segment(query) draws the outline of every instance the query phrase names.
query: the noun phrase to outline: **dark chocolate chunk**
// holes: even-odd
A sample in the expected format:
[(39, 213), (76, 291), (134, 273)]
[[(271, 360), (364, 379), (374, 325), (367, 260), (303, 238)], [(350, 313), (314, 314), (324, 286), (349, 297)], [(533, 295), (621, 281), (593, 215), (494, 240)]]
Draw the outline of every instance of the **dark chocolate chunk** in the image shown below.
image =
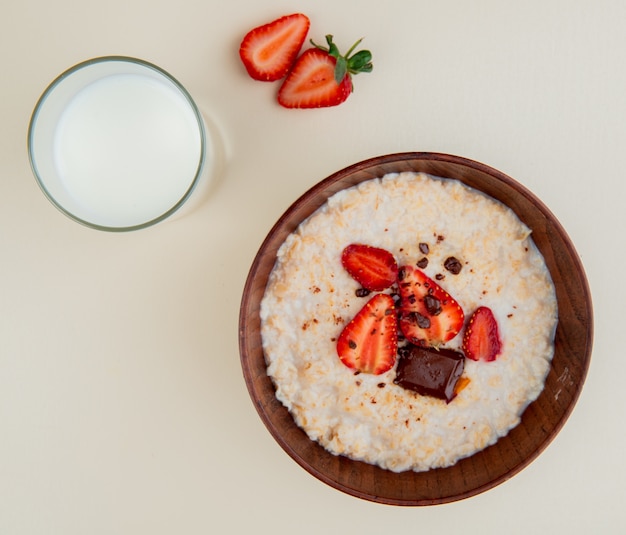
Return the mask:
[(419, 243), (419, 250), (424, 254), (428, 254), (429, 252), (429, 246), (427, 243), (421, 242), (423, 243)]
[(432, 396), (449, 402), (453, 399), (455, 386), (464, 371), (465, 356), (460, 352), (445, 348), (436, 349), (409, 345), (399, 349), (399, 358), (394, 383), (406, 389), (411, 390), (423, 395)]

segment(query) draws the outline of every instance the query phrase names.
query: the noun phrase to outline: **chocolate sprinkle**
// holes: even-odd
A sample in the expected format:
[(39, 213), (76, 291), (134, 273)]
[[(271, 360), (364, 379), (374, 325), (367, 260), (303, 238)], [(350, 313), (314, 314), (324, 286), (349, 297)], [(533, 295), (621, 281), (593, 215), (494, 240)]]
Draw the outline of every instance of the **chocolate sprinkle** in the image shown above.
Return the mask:
[(454, 257), (448, 257), (444, 262), (445, 269), (455, 275), (458, 275), (462, 269), (462, 265), (460, 261)]

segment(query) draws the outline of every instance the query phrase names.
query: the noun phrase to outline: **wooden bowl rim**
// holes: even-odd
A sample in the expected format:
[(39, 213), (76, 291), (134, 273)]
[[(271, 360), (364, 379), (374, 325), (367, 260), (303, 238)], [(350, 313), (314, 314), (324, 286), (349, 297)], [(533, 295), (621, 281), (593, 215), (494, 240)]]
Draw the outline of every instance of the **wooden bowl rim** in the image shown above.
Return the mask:
[[(248, 391), (259, 416), (274, 439), (289, 456), (310, 474), (332, 487), (347, 494), (366, 500), (389, 505), (406, 506), (422, 506), (443, 504), (468, 498), (494, 488), (514, 476), (535, 460), (556, 437), (571, 414), (581, 394), (590, 364), (593, 341), (593, 309), (589, 284), (581, 261), (572, 242), (560, 222), (542, 201), (524, 186), (509, 176), (485, 164), (466, 158), (449, 154), (433, 152), (400, 152), (370, 158), (345, 167), (312, 186), (293, 202), (275, 223), (260, 246), (251, 266), (244, 287), (239, 316), (239, 345), (241, 366)], [(413, 160), (456, 165), (486, 174), (509, 187), (536, 207), (550, 223), (568, 251), (574, 270), (578, 275), (587, 322), (585, 337), (587, 344), (582, 350), (581, 368), (578, 383), (569, 403), (558, 420), (531, 454), (498, 477), (483, 484), (450, 495), (430, 498), (400, 498), (375, 494), (338, 481), (304, 459), (274, 425), (270, 415), (257, 395), (254, 375), (250, 365), (247, 344), (248, 334), (248, 319), (252, 302), (252, 287), (259, 283), (256, 279), (257, 271), (269, 245), (274, 242), (274, 257), (278, 247), (300, 222), (322, 205), (335, 191), (328, 192), (319, 203), (315, 203), (307, 210), (308, 214), (300, 219), (297, 224), (284, 228), (290, 217), (312, 198), (316, 198), (319, 193), (353, 174), (380, 166)], [(428, 472), (443, 472), (450, 468), (438, 468)], [(284, 237), (277, 242), (275, 236), (278, 231)], [(351, 184), (340, 186), (336, 191), (348, 188)], [(427, 472), (412, 472), (416, 477)], [(359, 461), (347, 460), (351, 463), (366, 464)], [(503, 438), (487, 449), (496, 447)], [(464, 178), (448, 177), (464, 182)], [(354, 185), (368, 179), (358, 179)], [(377, 178), (380, 174), (372, 174), (371, 178)], [(311, 441), (317, 448), (324, 448)], [(257, 315), (259, 303), (255, 303)], [(267, 276), (263, 282), (263, 288), (267, 281)]]

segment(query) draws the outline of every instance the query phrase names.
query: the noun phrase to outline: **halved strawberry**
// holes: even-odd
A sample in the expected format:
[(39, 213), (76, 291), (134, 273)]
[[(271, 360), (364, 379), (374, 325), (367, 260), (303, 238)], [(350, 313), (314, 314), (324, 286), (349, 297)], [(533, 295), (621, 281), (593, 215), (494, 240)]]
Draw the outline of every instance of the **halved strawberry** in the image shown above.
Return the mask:
[(371, 53), (365, 49), (352, 55), (351, 54), (361, 40), (354, 44), (345, 56), (340, 54), (338, 49), (332, 40), (332, 35), (326, 35), (328, 48), (319, 46), (311, 41), (315, 48), (308, 49), (301, 55), (281, 86), (278, 93), (278, 102), (283, 106), (289, 108), (315, 108), (335, 106), (345, 101), (351, 93), (353, 89), (351, 76), (360, 72), (371, 72), (373, 68), (371, 61)]
[(346, 326), (341, 333), (337, 342), (337, 352), (340, 359), (346, 366), (357, 371), (379, 375), (391, 369), (395, 363), (397, 348), (397, 321), (393, 298), (386, 294), (375, 294)]
[(464, 317), (463, 311), (457, 302), (442, 288), (420, 270), (412, 266), (408, 265), (399, 268), (398, 277), (398, 287), (401, 298), (399, 316), (399, 325), (400, 329), (409, 342), (418, 345), (438, 347), (455, 337), (463, 327)]
[(245, 35), (240, 46), (239, 54), (244, 65), (250, 76), (256, 80), (265, 81), (274, 81), (283, 78), (292, 66), (304, 42), (310, 26), (310, 22), (307, 16), (300, 13), (288, 15), (253, 29)]
[(501, 351), (501, 342), (497, 322), (491, 310), (487, 307), (478, 307), (471, 317), (466, 327), (463, 342), (463, 350), (466, 356), (471, 359), (477, 361), (494, 361)]
[(371, 291), (381, 291), (391, 286), (396, 280), (398, 271), (398, 267), (394, 256), (388, 251), (384, 249), (362, 244), (350, 244), (343, 250), (341, 260), (344, 267), (353, 278), (364, 288)]

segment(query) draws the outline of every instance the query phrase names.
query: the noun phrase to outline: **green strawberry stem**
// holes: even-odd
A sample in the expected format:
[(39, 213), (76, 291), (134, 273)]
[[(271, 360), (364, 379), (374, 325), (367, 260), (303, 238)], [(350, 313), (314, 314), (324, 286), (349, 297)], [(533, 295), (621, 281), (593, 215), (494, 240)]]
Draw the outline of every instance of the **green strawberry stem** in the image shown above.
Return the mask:
[(316, 44), (312, 39), (310, 41), (313, 46), (328, 53), (332, 57), (336, 58), (336, 64), (334, 74), (335, 81), (339, 84), (342, 82), (346, 75), (354, 75), (363, 72), (372, 72), (373, 68), (371, 51), (366, 50), (362, 50), (352, 55), (351, 54), (361, 42), (362, 38), (358, 40), (348, 51), (345, 55), (341, 55), (338, 48), (333, 41), (333, 35), (326, 35), (326, 40), (329, 47), (324, 47)]

